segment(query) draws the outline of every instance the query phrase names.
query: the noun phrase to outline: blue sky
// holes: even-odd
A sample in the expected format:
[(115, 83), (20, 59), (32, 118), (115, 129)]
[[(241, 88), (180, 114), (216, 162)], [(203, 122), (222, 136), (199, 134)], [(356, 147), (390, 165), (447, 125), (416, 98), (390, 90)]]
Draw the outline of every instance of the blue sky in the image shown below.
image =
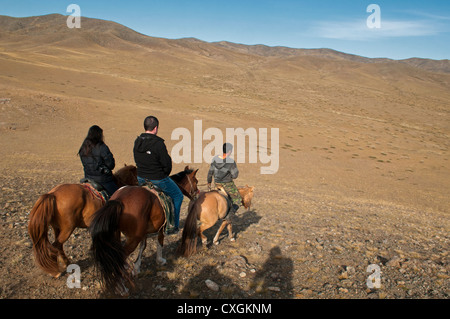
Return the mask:
[[(415, 57), (438, 59), (450, 59), (450, 1), (446, 0), (367, 0), (319, 0), (315, 1), (291, 0), (210, 0), (206, 1), (148, 0), (144, 1), (90, 0), (0, 0), (0, 15), (20, 17), (57, 13), (68, 15), (67, 6), (72, 3), (80, 5), (81, 16), (115, 21), (146, 35), (175, 39), (175, 38), (192, 37), (211, 42), (222, 40), (246, 44), (263, 44), (273, 46), (277, 45), (298, 48), (327, 48), (368, 57), (385, 57), (396, 59)], [(380, 28), (369, 28), (366, 21), (373, 12), (365, 11), (370, 4), (377, 4), (380, 9)]]

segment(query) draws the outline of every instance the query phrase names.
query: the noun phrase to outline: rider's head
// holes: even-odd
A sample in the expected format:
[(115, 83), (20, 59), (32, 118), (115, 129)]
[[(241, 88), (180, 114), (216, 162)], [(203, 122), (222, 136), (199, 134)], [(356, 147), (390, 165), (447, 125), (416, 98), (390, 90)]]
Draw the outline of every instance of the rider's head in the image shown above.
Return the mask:
[(103, 141), (104, 137), (103, 136), (103, 130), (98, 125), (94, 125), (89, 128), (87, 137), (86, 138), (90, 140), (94, 146), (95, 145), (98, 144), (98, 143)]
[(152, 132), (155, 128), (159, 126), (159, 122), (157, 118), (153, 116), (149, 116), (145, 118), (144, 123), (144, 127), (145, 131)]
[(233, 149), (233, 145), (230, 143), (224, 143), (223, 146), (223, 154), (231, 154), (231, 153)]
[(98, 126), (98, 125), (94, 125), (89, 128), (88, 133), (79, 150), (78, 154), (81, 156), (86, 156), (90, 154), (93, 147), (98, 144), (100, 143), (104, 143), (103, 129)]

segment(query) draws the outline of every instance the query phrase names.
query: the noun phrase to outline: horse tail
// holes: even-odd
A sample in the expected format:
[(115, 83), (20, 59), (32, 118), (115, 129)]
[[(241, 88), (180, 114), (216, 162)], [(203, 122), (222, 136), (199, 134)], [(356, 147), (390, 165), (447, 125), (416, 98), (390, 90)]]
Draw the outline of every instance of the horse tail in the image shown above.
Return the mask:
[(183, 230), (181, 242), (177, 250), (178, 254), (188, 257), (196, 252), (197, 240), (197, 227), (198, 209), (196, 209), (196, 202), (191, 202), (188, 213)]
[(101, 208), (95, 213), (89, 229), (92, 239), (92, 251), (95, 265), (100, 274), (102, 280), (103, 286), (106, 290), (112, 291), (120, 285), (124, 286), (125, 283), (132, 283), (131, 278), (127, 269), (126, 261), (127, 255), (120, 241), (119, 221), (124, 208), (122, 202), (115, 200), (110, 200)]
[(58, 262), (58, 250), (49, 242), (48, 235), (48, 227), (57, 210), (56, 203), (56, 196), (52, 193), (46, 193), (48, 194), (41, 195), (33, 207), (30, 213), (30, 217), (28, 227), (29, 234), (33, 243), (33, 254), (35, 257), (36, 263), (45, 271), (54, 276), (58, 276), (60, 273)]

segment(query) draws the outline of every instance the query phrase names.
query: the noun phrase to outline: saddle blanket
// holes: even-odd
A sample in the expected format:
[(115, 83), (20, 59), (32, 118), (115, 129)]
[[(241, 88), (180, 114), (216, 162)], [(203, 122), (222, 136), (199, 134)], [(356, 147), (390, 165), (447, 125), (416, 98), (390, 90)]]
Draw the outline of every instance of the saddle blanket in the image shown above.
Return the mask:
[(152, 184), (148, 181), (147, 184), (143, 186), (145, 187), (151, 192), (156, 195), (159, 200), (164, 212), (166, 217), (166, 221), (164, 225), (161, 227), (165, 227), (165, 232), (170, 232), (174, 227), (175, 221), (174, 210), (174, 206), (172, 198), (164, 193), (162, 190), (158, 189)]
[(102, 205), (104, 205), (109, 198), (105, 191), (98, 191), (94, 186), (89, 183), (82, 183), (81, 185), (87, 190), (88, 190), (91, 195), (93, 199), (97, 199), (102, 201)]

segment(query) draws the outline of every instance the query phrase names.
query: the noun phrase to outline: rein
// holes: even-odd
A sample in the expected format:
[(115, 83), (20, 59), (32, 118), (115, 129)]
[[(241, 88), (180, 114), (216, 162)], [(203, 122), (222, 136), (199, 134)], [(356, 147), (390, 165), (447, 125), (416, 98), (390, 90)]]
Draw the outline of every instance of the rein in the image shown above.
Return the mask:
[(176, 182), (176, 183), (179, 187), (181, 189), (185, 192), (185, 194), (190, 200), (194, 200), (196, 199), (198, 195), (194, 190), (193, 183), (189, 177), (189, 175), (187, 174), (185, 175), (189, 183), (191, 190), (189, 193), (183, 189), (182, 185), (180, 183)]
[(194, 189), (193, 184), (187, 173), (186, 176), (190, 185), (191, 188), (190, 197), (191, 200), (195, 200), (198, 194), (198, 192), (195, 192)]

